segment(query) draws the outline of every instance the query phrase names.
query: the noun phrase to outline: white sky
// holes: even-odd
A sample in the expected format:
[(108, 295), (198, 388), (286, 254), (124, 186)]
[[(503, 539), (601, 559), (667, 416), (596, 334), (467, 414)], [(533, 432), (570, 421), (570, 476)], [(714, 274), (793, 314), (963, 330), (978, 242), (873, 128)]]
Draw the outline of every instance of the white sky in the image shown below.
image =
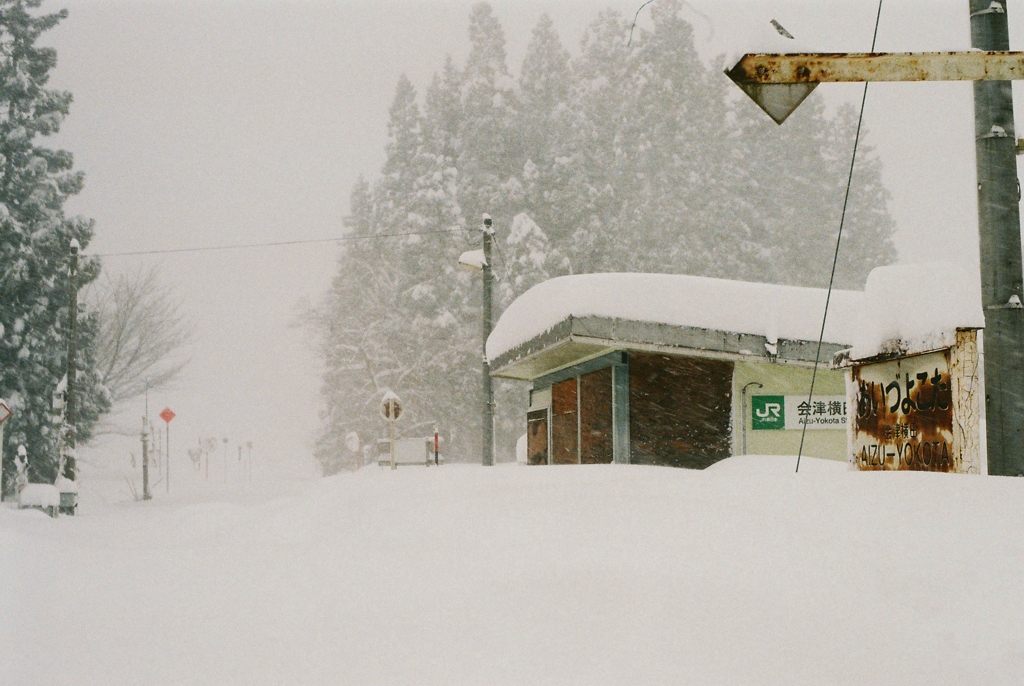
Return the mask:
[[(404, 70), (421, 92), (449, 52), (460, 62), (468, 51), (467, 20), (472, 2), (151, 2), (48, 0), (43, 9), (70, 8), (71, 15), (45, 39), (58, 49), (59, 63), (52, 85), (73, 91), (76, 100), (58, 142), (76, 155), (76, 167), (87, 172), (86, 190), (69, 204), (69, 211), (97, 219), (94, 253), (340, 236), (352, 185), (360, 174), (373, 178), (383, 162), (387, 112), (398, 76)], [(169, 404), (176, 412), (172, 449), (207, 434), (254, 442), (260, 455), (309, 467), (317, 419), (319, 377), (316, 360), (302, 332), (289, 327), (301, 298), (316, 299), (327, 287), (334, 270), (335, 247), (311, 246), (105, 260), (106, 270), (137, 266), (140, 260), (154, 260), (175, 284), (198, 329), (190, 366), (176, 389), (151, 397), (151, 414)], [(870, 87), (865, 116), (866, 140), (883, 159), (901, 262), (953, 260), (977, 275), (977, 233), (971, 85), (956, 84), (875, 84)], [(768, 20), (775, 17), (799, 39), (800, 50), (867, 51), (878, 5), (873, 1), (747, 2), (692, 0), (686, 10), (706, 59), (773, 36)], [(878, 51), (965, 49), (970, 46), (966, 1), (885, 0), (878, 39)], [(599, 2), (492, 1), (505, 30), (510, 69), (517, 72), (533, 27), (542, 12), (550, 13), (566, 46), (574, 52), (584, 29), (602, 6), (610, 5), (631, 16), (643, 1)], [(830, 103), (859, 101), (861, 85), (825, 85), (818, 89)], [(1024, 33), (1024, 6), (1010, 2), (1011, 48), (1020, 49)]]

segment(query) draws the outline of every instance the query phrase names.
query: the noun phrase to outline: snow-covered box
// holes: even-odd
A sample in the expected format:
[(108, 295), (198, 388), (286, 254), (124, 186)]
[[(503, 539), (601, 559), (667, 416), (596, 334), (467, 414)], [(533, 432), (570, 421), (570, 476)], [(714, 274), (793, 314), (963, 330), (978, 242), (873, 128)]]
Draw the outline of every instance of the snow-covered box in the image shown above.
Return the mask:
[(60, 492), (56, 486), (50, 484), (32, 483), (26, 485), (19, 494), (19, 508), (35, 508), (40, 509), (56, 518), (60, 505)]
[(935, 263), (877, 268), (871, 272), (858, 313), (852, 349), (836, 354), (833, 367), (847, 370), (847, 391), (851, 414), (847, 459), (859, 470), (905, 470), (980, 473), (981, 462), (979, 355), (977, 333), (985, 325), (979, 297), (961, 270), (952, 264)]
[(627, 463), (702, 468), (737, 453), (796, 454), (804, 425), (808, 426), (803, 454), (840, 460), (845, 457), (848, 407), (843, 373), (828, 368), (834, 354), (854, 344), (855, 319), (863, 293), (833, 290), (820, 356), (814, 398), (807, 400), (826, 300), (826, 290), (678, 275), (620, 273), (559, 277), (539, 284), (513, 302), (499, 320), (486, 346), (493, 376), (533, 382), (527, 419), (527, 460), (529, 464)]

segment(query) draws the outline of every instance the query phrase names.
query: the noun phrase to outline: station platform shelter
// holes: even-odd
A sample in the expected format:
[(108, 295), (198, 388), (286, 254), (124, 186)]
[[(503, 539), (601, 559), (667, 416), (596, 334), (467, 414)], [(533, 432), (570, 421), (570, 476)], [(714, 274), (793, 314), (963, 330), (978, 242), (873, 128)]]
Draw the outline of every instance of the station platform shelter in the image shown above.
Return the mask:
[[(834, 354), (850, 346), (862, 292), (833, 291), (822, 343), (818, 343), (826, 295), (825, 290), (679, 275), (645, 274), (595, 274), (561, 277), (540, 283), (515, 301), (500, 318), (486, 345), (492, 376), (530, 383), (526, 423), (528, 462), (535, 465), (619, 463), (661, 465), (700, 469), (736, 454), (796, 454), (805, 423), (804, 455), (840, 460), (846, 459), (849, 410), (844, 373), (829, 368)], [(819, 362), (813, 397), (807, 398), (816, 356)]]

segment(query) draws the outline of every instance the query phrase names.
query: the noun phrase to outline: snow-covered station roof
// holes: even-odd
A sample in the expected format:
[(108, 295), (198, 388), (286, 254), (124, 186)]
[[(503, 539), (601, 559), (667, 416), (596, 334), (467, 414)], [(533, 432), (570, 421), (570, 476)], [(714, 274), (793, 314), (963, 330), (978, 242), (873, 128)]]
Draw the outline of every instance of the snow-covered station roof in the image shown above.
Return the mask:
[[(619, 350), (642, 350), (728, 359), (772, 360), (797, 365), (813, 365), (826, 299), (826, 290), (680, 275), (621, 273), (563, 276), (539, 284), (514, 301), (501, 317), (488, 340), (486, 349), (493, 376), (529, 380)], [(865, 294), (853, 291), (833, 290), (820, 360), (827, 365), (834, 353), (851, 346), (856, 338), (857, 311)]]

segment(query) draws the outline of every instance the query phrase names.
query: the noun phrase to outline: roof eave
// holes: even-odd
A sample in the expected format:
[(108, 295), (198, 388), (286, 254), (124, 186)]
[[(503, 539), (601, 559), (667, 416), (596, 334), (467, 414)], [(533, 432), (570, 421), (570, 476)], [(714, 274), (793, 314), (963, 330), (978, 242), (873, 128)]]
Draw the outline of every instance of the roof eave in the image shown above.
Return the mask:
[[(617, 350), (637, 351), (742, 361), (772, 362), (800, 366), (813, 366), (818, 341), (780, 339), (774, 345), (778, 354), (771, 354), (768, 349), (768, 339), (762, 335), (740, 333), (606, 317), (577, 317), (569, 316), (547, 331), (496, 357), (491, 363), (491, 376), (529, 381)], [(819, 361), (827, 366), (835, 353), (850, 345), (823, 341)]]

